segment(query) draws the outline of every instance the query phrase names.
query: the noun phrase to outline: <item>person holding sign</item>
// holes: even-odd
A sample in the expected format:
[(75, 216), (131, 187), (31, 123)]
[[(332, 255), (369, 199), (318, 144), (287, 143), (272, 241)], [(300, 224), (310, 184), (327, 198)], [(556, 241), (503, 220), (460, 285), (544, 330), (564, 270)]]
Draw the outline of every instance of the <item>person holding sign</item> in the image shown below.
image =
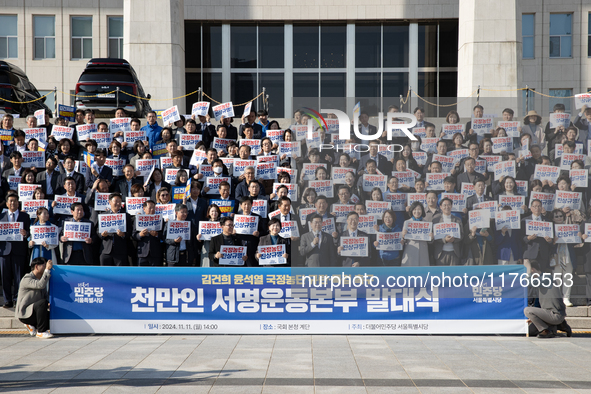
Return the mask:
[[(196, 228), (200, 229), (196, 237), (197, 242), (196, 243), (197, 248), (200, 250), (201, 255), (200, 262), (199, 266), (203, 267), (207, 267), (211, 266), (208, 253), (210, 249), (210, 238), (212, 238), (211, 234), (215, 231), (218, 231), (217, 228), (210, 225), (210, 229), (207, 229), (208, 233), (205, 237), (201, 232), (201, 226)], [(219, 221), (221, 217), (221, 212), (218, 206), (214, 204), (207, 206), (207, 213), (204, 222), (208, 223), (211, 222), (216, 222), (219, 226)]]
[[(234, 228), (233, 219), (229, 217), (222, 217), (220, 220), (220, 224), (222, 228), (222, 233), (212, 238), (210, 244), (209, 254), (210, 266), (215, 267), (220, 267), (220, 261), (223, 257), (223, 255), (220, 251), (222, 246), (243, 246), (241, 241), (238, 239), (237, 235), (233, 234)], [(248, 256), (244, 255), (242, 259), (245, 263), (248, 259)]]
[[(136, 227), (131, 238), (137, 241), (138, 266), (163, 266), (163, 251), (162, 247), (163, 231), (149, 230), (144, 228), (141, 231)], [(155, 215), (155, 203), (151, 200), (146, 200), (142, 206), (145, 215)]]
[[(522, 264), (523, 262), (521, 257), (523, 252), (522, 247), (523, 229), (511, 229), (506, 226), (501, 229), (497, 229), (494, 236), (497, 253), (497, 259), (498, 265), (517, 264)], [(505, 206), (501, 209), (504, 211), (511, 210), (511, 206)]]
[(545, 133), (543, 129), (540, 124), (541, 124), (542, 117), (534, 110), (530, 110), (527, 114), (524, 119), (521, 134), (529, 134), (532, 138), (532, 144), (539, 145), (542, 150), (545, 148), (546, 144), (545, 137)]
[[(574, 266), (577, 262), (575, 247), (575, 244), (571, 243), (563, 243), (559, 241), (558, 231), (556, 231), (553, 241), (553, 257), (554, 261), (553, 272), (553, 276), (560, 276), (563, 280), (562, 291), (564, 304), (568, 307), (572, 307), (573, 305), (570, 299), (572, 287), (567, 285), (567, 281), (565, 278), (572, 277), (574, 270)], [(566, 216), (564, 212), (559, 209), (555, 209), (552, 213), (554, 224), (566, 224)], [(582, 235), (580, 231), (577, 236), (582, 237)], [(550, 265), (553, 265), (551, 260)]]
[[(250, 259), (246, 262), (248, 266), (256, 266), (255, 255), (259, 241), (259, 237), (267, 233), (266, 219), (255, 213), (251, 213), (253, 202), (250, 197), (242, 197), (239, 204), (242, 214), (235, 217), (234, 226), (234, 234), (236, 234), (243, 246), (247, 246), (247, 255)], [(247, 216), (247, 219), (254, 220), (251, 218), (258, 218), (258, 223), (251, 235), (243, 232), (239, 233), (236, 230), (238, 219), (242, 221), (242, 216)], [(242, 226), (243, 222), (240, 223)], [(241, 217), (241, 219), (237, 218)]]
[(256, 114), (255, 110), (251, 108), (249, 114), (243, 114), (242, 119), (242, 123), (239, 127), (239, 137), (243, 139), (246, 138), (245, 133), (245, 128), (251, 128), (253, 131), (253, 136), (246, 139), (262, 139), (264, 135), (263, 128), (260, 124), (256, 123)]
[(313, 214), (309, 217), (311, 225), (311, 231), (301, 236), (301, 242), (299, 248), (300, 257), (305, 258), (304, 265), (308, 267), (333, 266), (337, 266), (338, 257), (334, 243), (331, 234), (322, 231), (322, 226), (323, 220), (321, 215)]
[[(23, 224), (19, 234), (24, 238), (20, 241), (0, 241), (0, 269), (2, 280), (2, 287), (4, 302), (4, 308), (12, 308), (14, 305), (13, 295), (15, 299), (19, 288), (20, 281), (24, 274), (26, 269), (26, 263), (28, 255), (27, 244), (26, 239), (29, 235), (30, 219), (28, 214), (19, 210), (19, 198), (16, 192), (10, 190), (7, 195), (6, 205), (8, 209), (0, 214), (0, 222), (21, 223)], [(12, 287), (14, 283), (14, 294)]]
[[(524, 247), (523, 258), (528, 274), (534, 273), (547, 272), (551, 271), (550, 260), (552, 242), (552, 238), (547, 236), (542, 237), (535, 234), (525, 234), (523, 239)], [(542, 202), (536, 198), (531, 204), (531, 210), (532, 214), (524, 219), (524, 221), (521, 225), (523, 229), (527, 229), (526, 224), (526, 220), (541, 221), (546, 221), (542, 213)]]
[[(394, 233), (401, 232), (402, 230), (399, 225), (396, 224), (396, 215), (394, 211), (390, 210), (386, 210), (382, 216), (382, 223), (378, 228), (378, 224), (374, 225), (375, 232), (384, 233)], [(382, 265), (387, 266), (400, 266), (401, 262), (401, 253), (397, 250), (379, 250), (379, 256), (381, 260)], [(379, 241), (375, 239), (374, 245), (377, 249), (379, 246)]]
[[(291, 240), (288, 238), (284, 238), (279, 236), (281, 229), (281, 222), (279, 218), (275, 217), (270, 219), (268, 225), (268, 230), (269, 234), (261, 237), (258, 243), (258, 246), (285, 245), (285, 254), (281, 255), (286, 260), (286, 264), (274, 264), (273, 267), (287, 267), (291, 266)], [(257, 252), (255, 256), (257, 261), (260, 259), (261, 255)]]
[(154, 144), (161, 139), (161, 135), (162, 127), (158, 125), (157, 120), (157, 115), (154, 111), (150, 111), (147, 115), (147, 122), (146, 126), (142, 127), (140, 130), (145, 132), (149, 142), (150, 146), (150, 150), (152, 149)]
[[(176, 266), (192, 266), (195, 255), (195, 247), (193, 243), (197, 236), (196, 231), (198, 230), (191, 226), (190, 231), (189, 241), (184, 240), (182, 236), (179, 236), (173, 239), (166, 237), (165, 242), (167, 264), (169, 267)], [(187, 220), (188, 210), (187, 206), (184, 204), (177, 204), (175, 208), (175, 221), (179, 221), (183, 222)], [(168, 234), (171, 221), (167, 221), (164, 227), (163, 234)]]
[[(61, 235), (60, 240), (63, 246), (63, 263), (70, 265), (94, 265), (95, 263), (93, 248), (93, 241), (96, 237), (96, 231), (93, 223), (84, 217), (84, 209), (82, 203), (73, 203), (70, 208), (72, 213), (72, 218), (65, 221), (61, 229)], [(90, 232), (84, 232), (88, 228)], [(76, 226), (80, 224), (83, 226)]]
[(587, 105), (583, 105), (580, 111), (577, 115), (573, 121), (574, 126), (576, 126), (579, 130), (579, 141), (585, 144), (587, 140), (591, 138), (591, 108), (588, 108)]
[[(404, 251), (402, 257), (401, 266), (430, 266), (431, 264), (429, 250), (429, 241), (408, 240), (404, 239), (400, 242), (404, 245)], [(402, 237), (405, 238), (408, 232), (407, 228), (409, 223), (418, 222), (424, 222), (425, 211), (423, 206), (420, 202), (416, 201), (410, 206), (410, 211), (412, 215), (411, 219), (405, 221), (402, 233)], [(429, 234), (430, 239), (433, 240), (433, 234), (431, 231)]]
[(109, 232), (105, 230), (99, 233), (102, 243), (100, 249), (100, 266), (125, 266), (129, 265), (128, 260), (129, 255), (128, 250), (129, 239), (132, 232), (132, 220), (130, 215), (121, 211), (122, 196), (118, 193), (112, 193), (109, 197), (109, 203), (110, 207), (104, 212), (107, 214), (99, 218), (99, 214), (96, 210), (92, 216), (91, 220), (95, 225), (98, 231), (100, 227), (99, 219), (104, 224), (109, 224), (109, 215), (120, 214), (124, 214), (126, 232), (119, 229), (114, 232)]
[(456, 223), (460, 230), (458, 238), (451, 235), (447, 235), (442, 239), (435, 239), (433, 247), (435, 261), (436, 265), (443, 265), (447, 266), (460, 265), (462, 254), (462, 250), (461, 246), (463, 237), (462, 223), (461, 219), (451, 214), (453, 203), (451, 199), (447, 198), (443, 198), (440, 203), (440, 207), (442, 211), (441, 215), (436, 216), (433, 220), (433, 224), (444, 223)]
[(64, 159), (63, 166), (63, 171), (57, 178), (58, 189), (56, 194), (64, 194), (65, 190), (64, 186), (66, 178), (70, 177), (75, 180), (76, 187), (75, 189), (78, 194), (82, 195), (85, 190), (85, 180), (83, 175), (75, 170), (76, 162), (73, 156), (69, 156)]
[[(44, 240), (41, 245), (34, 243), (36, 242), (32, 239), (33, 235), (32, 233), (28, 239), (29, 243), (29, 248), (33, 249), (32, 250), (31, 255), (31, 260), (32, 260), (38, 257), (42, 257), (49, 260), (57, 261), (55, 250), (59, 243), (53, 244), (49, 244)], [(39, 226), (50, 227), (54, 225), (49, 221), (49, 213), (48, 208), (42, 207), (37, 209), (36, 213), (37, 219), (33, 225), (34, 226)]]
[(343, 257), (340, 264), (344, 267), (351, 267), (370, 266), (372, 256), (369, 249), (369, 235), (362, 231), (358, 230), (359, 218), (359, 214), (355, 212), (350, 212), (347, 216), (347, 229), (340, 234), (338, 245), (342, 245), (337, 247), (337, 254), (341, 255), (344, 249), (342, 237), (349, 237), (354, 238), (359, 237), (363, 237), (367, 238), (367, 242), (365, 245), (366, 249), (361, 251), (361, 257)]
[(107, 157), (107, 153), (105, 149), (97, 149), (95, 153), (95, 160), (94, 164), (90, 167), (91, 173), (87, 176), (86, 183), (86, 188), (91, 189), (96, 179), (105, 179), (109, 183), (109, 187), (113, 182), (113, 170), (109, 167), (105, 165)]

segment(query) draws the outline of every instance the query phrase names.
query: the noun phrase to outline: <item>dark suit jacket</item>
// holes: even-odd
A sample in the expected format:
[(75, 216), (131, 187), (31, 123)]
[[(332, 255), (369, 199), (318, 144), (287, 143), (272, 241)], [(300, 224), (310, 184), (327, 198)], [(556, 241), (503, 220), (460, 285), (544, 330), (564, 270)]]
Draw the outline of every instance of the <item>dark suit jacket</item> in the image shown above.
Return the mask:
[(51, 186), (53, 190), (53, 194), (49, 195), (47, 193), (47, 183), (46, 185), (47, 172), (43, 171), (37, 174), (36, 178), (36, 182), (41, 185), (43, 191), (47, 198), (52, 199), (56, 193), (58, 189), (58, 184), (59, 186), (58, 179), (60, 174), (55, 170), (54, 171), (51, 178)]
[[(339, 257), (343, 267), (352, 267), (353, 262), (358, 262), (360, 266), (371, 266), (371, 261), (372, 253), (371, 253), (373, 245), (372, 244), (372, 238), (366, 233), (357, 229), (357, 237), (368, 237), (368, 257)], [(341, 238), (350, 236), (349, 230), (344, 230), (341, 235), (338, 242), (338, 246), (342, 245), (341, 244)]]
[[(153, 182), (148, 183), (148, 190), (146, 194), (145, 195), (150, 197), (152, 201), (156, 202), (156, 197), (157, 192), (155, 186)], [(172, 192), (172, 186), (168, 183), (163, 180), (161, 182), (161, 187), (165, 187), (166, 188), (171, 192)]]
[[(386, 157), (382, 155), (378, 154), (378, 164), (377, 168), (381, 173), (390, 177), (392, 172), (392, 163), (388, 161)], [(367, 161), (370, 160), (370, 154), (365, 154), (367, 155), (362, 156), (359, 162), (358, 171), (365, 171)]]
[[(451, 221), (457, 223), (460, 229), (460, 237), (454, 239), (453, 246), (456, 255), (460, 260), (462, 257), (462, 252), (461, 247), (464, 234), (462, 220), (455, 216), (451, 214)], [(434, 257), (439, 257), (443, 250), (444, 241), (443, 239), (433, 240)], [(443, 215), (439, 215), (433, 218), (433, 224), (443, 222)]]
[[(525, 224), (525, 220), (531, 220), (533, 215), (531, 215), (523, 219), (521, 226), (523, 230), (523, 258), (536, 261), (541, 271), (546, 272), (550, 269), (549, 265), (552, 248), (552, 244), (547, 242), (543, 237), (537, 237), (530, 241), (525, 233), (526, 226)], [(545, 219), (542, 215), (542, 219), (545, 220)]]
[[(278, 245), (285, 245), (285, 249), (288, 256), (287, 260), (287, 264), (273, 265), (275, 267), (284, 267), (291, 266), (291, 239), (281, 238), (283, 237), (278, 237)], [(258, 243), (258, 246), (268, 246), (273, 245), (271, 239), (271, 235), (266, 235), (261, 237)]]
[[(467, 172), (462, 172), (457, 176), (456, 183), (456, 189), (458, 192), (461, 191), (461, 187), (462, 183), (466, 183), (473, 184), (473, 182), (470, 182), (469, 177)], [(473, 179), (480, 179), (484, 180), (484, 176), (480, 173), (474, 172), (475, 173), (471, 175)]]
[(336, 252), (336, 248), (333, 241), (332, 235), (324, 232), (322, 232), (322, 242), (319, 249), (318, 246), (313, 246), (312, 243), (315, 237), (313, 232), (309, 232), (301, 236), (300, 241), (299, 252), (302, 258), (305, 258), (305, 266), (311, 267), (330, 266), (339, 266), (340, 259)]
[(132, 239), (137, 240), (137, 250), (136, 250), (138, 257), (144, 258), (150, 255), (159, 257), (161, 260), (163, 255), (162, 242), (164, 238), (163, 234), (163, 230), (158, 231), (158, 236), (155, 237), (150, 234), (144, 237), (140, 237), (140, 232), (136, 230), (133, 231)]
[[(21, 211), (17, 211), (16, 222), (23, 222), (23, 229), (27, 232), (27, 236), (23, 236), (23, 241), (4, 241), (0, 242), (0, 255), (6, 256), (10, 254), (15, 255), (23, 256), (26, 258), (28, 255), (27, 239), (29, 235), (30, 227), (30, 219), (29, 215)], [(9, 222), (9, 210), (1, 213), (0, 216), (0, 222)]]
[[(466, 207), (468, 210), (468, 211), (472, 210), (474, 205), (478, 203), (478, 198), (475, 193), (474, 195), (470, 196), (466, 199)], [(492, 198), (485, 194), (483, 196), (484, 201), (490, 201), (491, 199)]]
[[(105, 237), (102, 236), (99, 231), (98, 215), (111, 213), (110, 211), (106, 212), (102, 212), (94, 211), (91, 218), (91, 222), (95, 224), (97, 235), (102, 241), (100, 249), (100, 254), (110, 254), (123, 255), (127, 256), (129, 253), (127, 246), (133, 231), (134, 224), (133, 219), (129, 214), (125, 213), (126, 217), (126, 226), (125, 237), (121, 237), (114, 233), (110, 233)], [(123, 214), (123, 211), (118, 212)]]
[[(253, 139), (262, 139), (263, 135), (263, 129), (261, 125), (255, 122), (253, 125), (254, 135), (253, 134)], [(241, 138), (245, 137), (243, 132), (244, 128), (244, 124), (239, 125), (239, 129), (238, 133)]]
[(113, 172), (111, 168), (105, 165), (101, 170), (98, 177), (95, 176), (91, 171), (89, 175), (88, 175), (86, 183), (86, 187), (87, 189), (91, 189), (96, 179), (106, 179), (111, 185), (113, 182)]
[[(84, 194), (85, 190), (85, 181), (84, 177), (81, 173), (73, 171), (72, 176), (76, 183), (76, 192), (80, 194)], [(65, 194), (66, 192), (64, 186), (65, 180), (67, 176), (66, 172), (61, 172), (57, 178), (58, 190), (55, 194)], [(46, 187), (43, 184), (42, 187)], [(41, 175), (41, 173), (37, 176)], [(53, 176), (52, 181), (53, 183)]]
[[(373, 125), (369, 124), (368, 125), (368, 135), (372, 136), (376, 134), (377, 132), (377, 127)], [(352, 138), (357, 139), (358, 139), (355, 134), (354, 131), (354, 125), (352, 125), (351, 128), (351, 134)], [(361, 135), (362, 126), (361, 122), (359, 122), (358, 126), (358, 130)]]
[[(219, 267), (221, 266), (226, 267), (225, 265), (220, 265), (218, 259), (214, 257), (221, 249), (221, 246), (223, 246), (223, 233), (211, 238), (210, 242), (209, 257), (211, 267)], [(242, 242), (237, 235), (233, 234), (232, 237), (232, 241), (234, 246), (245, 246)], [(226, 266), (231, 267), (233, 266)], [(245, 264), (246, 266), (246, 261)]]
[(211, 124), (204, 127), (201, 123), (197, 123), (196, 133), (202, 135), (202, 140), (206, 146), (208, 148), (209, 148), (212, 141), (213, 141), (213, 137), (216, 135), (215, 126), (211, 125)]
[[(85, 261), (89, 265), (93, 265), (93, 249), (92, 244), (88, 244), (84, 242), (75, 241), (76, 242), (82, 244), (82, 250)], [(69, 264), (70, 259), (73, 249), (74, 241), (70, 241), (63, 243), (63, 260), (64, 264)], [(93, 241), (93, 243), (96, 242), (96, 230), (94, 224), (91, 228), (91, 235), (90, 237)], [(92, 223), (91, 221), (83, 217), (80, 222), (85, 223)], [(71, 219), (65, 220), (68, 222), (75, 222), (74, 218), (69, 218)], [(63, 225), (60, 231), (60, 239), (63, 235)]]
[[(129, 196), (128, 195), (128, 186), (127, 181), (124, 177), (116, 183), (114, 188), (113, 191), (121, 193), (121, 194), (124, 199)], [(137, 184), (143, 185), (143, 183), (139, 180), (137, 178), (133, 178), (132, 181), (132, 185)]]
[[(180, 243), (176, 243), (173, 239), (166, 239), (166, 235), (168, 231), (169, 222), (166, 222), (163, 231), (163, 235), (165, 244), (166, 252), (166, 258), (168, 263), (177, 263), (180, 258)], [(197, 228), (191, 225), (191, 231), (190, 240), (186, 242), (186, 250), (188, 254), (188, 261), (192, 262), (195, 256), (195, 245), (197, 233)]]

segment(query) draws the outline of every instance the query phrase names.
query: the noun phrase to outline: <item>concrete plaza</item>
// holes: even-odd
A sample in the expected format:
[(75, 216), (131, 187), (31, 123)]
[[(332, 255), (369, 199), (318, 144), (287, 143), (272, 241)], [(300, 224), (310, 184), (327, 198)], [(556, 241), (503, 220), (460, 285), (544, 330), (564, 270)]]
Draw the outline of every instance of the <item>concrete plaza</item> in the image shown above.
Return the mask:
[(576, 334), (571, 338), (562, 337), (549, 339), (491, 336), (190, 336), (58, 336), (48, 341), (21, 335), (0, 336), (0, 392), (53, 393), (113, 393), (117, 392), (164, 393), (478, 393), (591, 393), (591, 337)]

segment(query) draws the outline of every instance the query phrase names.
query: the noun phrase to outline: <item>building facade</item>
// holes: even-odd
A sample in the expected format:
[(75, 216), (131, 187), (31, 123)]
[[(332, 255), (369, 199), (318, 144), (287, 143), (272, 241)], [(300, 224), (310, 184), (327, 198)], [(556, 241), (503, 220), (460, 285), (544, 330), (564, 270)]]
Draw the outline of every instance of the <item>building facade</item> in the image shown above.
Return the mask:
[[(318, 105), (342, 105), (338, 98), (353, 98), (373, 112), (386, 111), (389, 105), (398, 105), (410, 87), (415, 93), (406, 106), (420, 105), (417, 95), (435, 104), (446, 105), (471, 94), (480, 86), (481, 96), (509, 98), (523, 111), (525, 94), (532, 95), (528, 106), (545, 115), (556, 100), (591, 89), (591, 3), (571, 0), (541, 2), (533, 0), (369, 0), (361, 5), (351, 0), (303, 0), (298, 2), (283, 0), (86, 0), (45, 0), (42, 7), (35, 1), (1, 0), (0, 5), (0, 57), (22, 68), (42, 94), (57, 88), (59, 103), (74, 104), (75, 85), (88, 59), (95, 57), (124, 57), (133, 65), (146, 92), (153, 96), (152, 108), (161, 109), (176, 104), (186, 113), (197, 96), (182, 97), (202, 87), (205, 94), (218, 101), (247, 102), (264, 88), (269, 96), (269, 115), (278, 118), (290, 117), (302, 97), (322, 98)], [(430, 107), (428, 116), (444, 116), (450, 107)], [(526, 86), (538, 92), (558, 98), (554, 99), (517, 90)], [(254, 107), (263, 106), (260, 97)]]

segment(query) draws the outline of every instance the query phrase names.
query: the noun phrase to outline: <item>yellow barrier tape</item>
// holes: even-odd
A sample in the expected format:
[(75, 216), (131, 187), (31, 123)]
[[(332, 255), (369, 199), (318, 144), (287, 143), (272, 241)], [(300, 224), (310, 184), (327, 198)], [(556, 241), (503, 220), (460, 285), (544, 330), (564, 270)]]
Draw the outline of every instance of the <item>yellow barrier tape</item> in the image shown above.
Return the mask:
[(408, 91), (407, 89), (407, 94), (405, 99), (402, 100), (402, 104), (405, 105), (406, 105), (407, 101), (408, 102), (410, 95), (411, 91), (410, 93), (410, 88)]
[(13, 101), (0, 97), (0, 101), (3, 101), (8, 102), (14, 104), (25, 104), (35, 102), (40, 100), (46, 97), (50, 94), (53, 94), (54, 92), (53, 90), (51, 91), (45, 95), (33, 100), (20, 102), (21, 101)]
[(479, 89), (476, 89), (469, 95), (463, 99), (455, 103), (442, 105), (433, 103), (423, 98), (417, 94), (414, 90), (412, 91), (415, 95), (416, 96), (424, 102), (436, 107), (450, 107), (455, 106), (473, 96), (478, 90)]

